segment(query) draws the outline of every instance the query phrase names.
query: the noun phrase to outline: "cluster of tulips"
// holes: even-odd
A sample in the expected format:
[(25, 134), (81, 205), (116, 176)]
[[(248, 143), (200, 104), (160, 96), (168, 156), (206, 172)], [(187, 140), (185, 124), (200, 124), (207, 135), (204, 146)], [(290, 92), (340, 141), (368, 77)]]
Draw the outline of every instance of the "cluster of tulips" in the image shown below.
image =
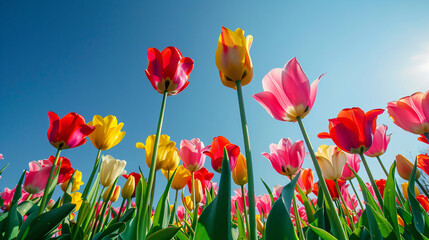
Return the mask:
[[(2, 239), (180, 239), (340, 239), (429, 239), (429, 203), (427, 190), (419, 181), (420, 169), (429, 175), (429, 156), (425, 154), (417, 155), (414, 164), (399, 154), (391, 167), (386, 168), (381, 159), (390, 141), (386, 125), (377, 126), (376, 119), (385, 110), (376, 109), (366, 112), (356, 107), (342, 110), (337, 117), (329, 120), (329, 131), (321, 133), (317, 137), (332, 139), (335, 145), (322, 145), (315, 152), (302, 122), (312, 109), (321, 76), (311, 84), (295, 57), (288, 61), (284, 67), (271, 70), (262, 80), (263, 92), (252, 95), (273, 118), (282, 121), (298, 123), (305, 141), (285, 138), (269, 146), (269, 153), (262, 154), (277, 172), (288, 179), (285, 186), (276, 185), (272, 189), (263, 181), (268, 193), (256, 197), (254, 190), (254, 177), (249, 137), (241, 86), (251, 83), (253, 68), (249, 52), (253, 39), (250, 35), (245, 37), (242, 28), (235, 31), (222, 28), (215, 57), (222, 84), (237, 91), (244, 143), (244, 155), (239, 147), (222, 136), (216, 136), (208, 147), (198, 138), (182, 140), (179, 145), (161, 132), (167, 96), (175, 95), (186, 89), (194, 63), (191, 58), (184, 57), (176, 47), (168, 47), (161, 51), (150, 47), (147, 52), (149, 65), (145, 72), (154, 89), (163, 95), (156, 134), (148, 137), (145, 143), (137, 142), (136, 147), (145, 150), (149, 173), (145, 177), (141, 171), (125, 174), (126, 162), (101, 153), (120, 143), (124, 136), (123, 125), (115, 116), (94, 116), (92, 121), (86, 123), (82, 115), (70, 113), (61, 118), (53, 112), (48, 113), (50, 124), (47, 134), (49, 141), (57, 153), (46, 160), (32, 161), (13, 189), (6, 188), (1, 194), (0, 235)], [(406, 131), (419, 135), (419, 140), (429, 145), (429, 90), (425, 93), (419, 92), (387, 104), (387, 111), (395, 124)], [(96, 158), (87, 182), (81, 192), (83, 173), (73, 168), (69, 159), (61, 156), (61, 151), (81, 146), (88, 137), (97, 150)], [(386, 179), (374, 179), (365, 157), (376, 157), (386, 175)], [(159, 169), (168, 181), (158, 202), (154, 202), (155, 179)], [(313, 170), (301, 168), (307, 152), (310, 156), (319, 182), (314, 182)], [(211, 182), (214, 174), (204, 167), (207, 155), (210, 159), (213, 172), (220, 173), (220, 183)], [(371, 182), (365, 183), (358, 174), (361, 161)], [(395, 180), (396, 172), (406, 181), (400, 188)], [(58, 184), (62, 191), (57, 200), (52, 198)], [(127, 180), (121, 188), (116, 182), (122, 177)], [(123, 202), (116, 208), (111, 205), (121, 197)], [(174, 202), (170, 202), (170, 189), (174, 190)], [(360, 194), (353, 183), (352, 179), (357, 179)], [(232, 195), (232, 180), (238, 187)]]

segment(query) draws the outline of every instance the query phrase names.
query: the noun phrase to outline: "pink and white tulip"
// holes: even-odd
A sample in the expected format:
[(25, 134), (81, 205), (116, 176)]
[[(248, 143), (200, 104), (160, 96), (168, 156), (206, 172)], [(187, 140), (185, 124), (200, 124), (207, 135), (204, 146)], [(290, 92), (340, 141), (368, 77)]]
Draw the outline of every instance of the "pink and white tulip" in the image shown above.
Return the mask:
[(269, 159), (274, 169), (279, 173), (286, 176), (291, 176), (295, 174), (301, 167), (303, 163), (305, 156), (305, 151), (304, 142), (300, 140), (292, 144), (292, 141), (288, 138), (282, 138), (277, 145), (273, 143), (270, 146), (270, 154), (264, 152), (262, 155), (268, 159)]
[(356, 177), (354, 173), (350, 170), (349, 165), (357, 174), (361, 166), (360, 165), (361, 159), (360, 159), (358, 154), (350, 154), (346, 153), (347, 159), (346, 163), (342, 172), (342, 175), (340, 179), (344, 181), (350, 180)]
[(185, 140), (187, 139), (182, 140), (180, 144), (180, 155), (182, 159), (184, 167), (190, 171), (190, 172), (194, 172), (199, 170), (204, 166), (206, 155), (202, 153), (210, 149), (210, 146), (204, 147), (204, 143), (199, 139), (195, 138), (191, 140)]
[(48, 160), (41, 160), (37, 161), (33, 161), (29, 163), (29, 167), (30, 169), (28, 173), (26, 175), (24, 183), (24, 190), (29, 193), (32, 194), (36, 194), (41, 192), (45, 189), (49, 176), (52, 166), (52, 162)]
[(259, 212), (260, 216), (263, 216), (264, 218), (268, 218), (269, 213), (272, 207), (272, 204), (270, 196), (266, 194), (259, 196), (256, 200), (256, 206)]
[(370, 157), (376, 157), (381, 156), (385, 152), (390, 141), (391, 135), (392, 134), (387, 135), (386, 133), (388, 127), (385, 125), (381, 125), (379, 126), (378, 126), (373, 134), (373, 141), (371, 146), (364, 154)]

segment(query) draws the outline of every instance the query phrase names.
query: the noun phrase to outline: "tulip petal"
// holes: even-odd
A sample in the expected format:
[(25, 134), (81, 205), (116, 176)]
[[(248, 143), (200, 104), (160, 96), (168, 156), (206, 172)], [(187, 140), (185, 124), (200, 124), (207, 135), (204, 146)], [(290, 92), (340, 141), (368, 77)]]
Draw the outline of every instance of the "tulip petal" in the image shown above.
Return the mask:
[(278, 120), (283, 121), (290, 121), (292, 120), (287, 117), (285, 109), (284, 110), (274, 94), (270, 92), (264, 91), (253, 95), (254, 99), (260, 103), (267, 111), (272, 117)]
[(321, 74), (318, 79), (314, 81), (311, 85), (309, 101), (308, 107), (309, 105), (309, 110), (313, 108), (312, 107), (314, 104), (316, 98), (317, 92), (317, 90), (318, 84), (320, 80), (325, 74)]

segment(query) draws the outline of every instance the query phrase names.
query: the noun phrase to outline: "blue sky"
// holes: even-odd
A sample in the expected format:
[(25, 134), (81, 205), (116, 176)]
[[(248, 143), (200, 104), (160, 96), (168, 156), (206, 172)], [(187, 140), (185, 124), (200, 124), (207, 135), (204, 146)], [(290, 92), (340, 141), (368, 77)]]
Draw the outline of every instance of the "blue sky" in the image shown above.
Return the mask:
[[(49, 124), (47, 112), (54, 111), (61, 117), (70, 112), (78, 112), (89, 122), (96, 113), (103, 116), (114, 114), (125, 126), (126, 136), (120, 144), (104, 153), (129, 162), (126, 168), (129, 172), (138, 170), (139, 164), (147, 175), (144, 151), (135, 147), (136, 142), (145, 140), (148, 135), (155, 133), (162, 95), (153, 90), (144, 73), (147, 66), (146, 48), (153, 47), (161, 49), (171, 45), (179, 48), (184, 56), (193, 58), (195, 63), (188, 88), (176, 96), (168, 97), (162, 133), (167, 134), (179, 144), (182, 139), (200, 138), (207, 146), (214, 136), (223, 135), (244, 149), (236, 93), (221, 84), (214, 59), (218, 39), (222, 25), (234, 30), (239, 27), (255, 38), (250, 52), (254, 67), (253, 81), (243, 88), (254, 162), (257, 195), (265, 193), (260, 176), (271, 186), (285, 183), (286, 179), (275, 171), (261, 153), (269, 150), (269, 144), (278, 142), (280, 138), (289, 137), (294, 141), (302, 139), (298, 124), (276, 121), (250, 96), (262, 90), (261, 78), (273, 68), (281, 67), (295, 55), (311, 82), (323, 73), (328, 73), (320, 82), (316, 101), (312, 112), (303, 120), (315, 148), (322, 144), (333, 144), (330, 140), (316, 139), (317, 133), (328, 130), (328, 119), (335, 117), (341, 109), (356, 106), (367, 111), (374, 108), (385, 108), (387, 103), (418, 91), (427, 91), (429, 87), (429, 1), (415, 1), (411, 4), (403, 1), (270, 1), (263, 4), (259, 1), (190, 1), (186, 2), (138, 1), (72, 1), (25, 2), (1, 1), (0, 6), (0, 88), (1, 124), (0, 151), (10, 165), (0, 179), (0, 189), (13, 187), (18, 180), (20, 171), (28, 167), (28, 161), (48, 158), (56, 152), (45, 137)], [(395, 126), (385, 112), (377, 122), (387, 124), (393, 136), (387, 152), (381, 159), (389, 166), (398, 152), (410, 159), (429, 148), (416, 140), (416, 136)], [(80, 147), (63, 151), (62, 155), (70, 158), (74, 167), (84, 171), (84, 179), (88, 178), (97, 151), (89, 142)], [(375, 159), (368, 159), (376, 179), (385, 178)], [(158, 196), (165, 183), (164, 176), (158, 176)], [(303, 167), (313, 167), (308, 156)], [(208, 157), (205, 166), (212, 171)], [(361, 175), (367, 180), (366, 173), (361, 169)]]

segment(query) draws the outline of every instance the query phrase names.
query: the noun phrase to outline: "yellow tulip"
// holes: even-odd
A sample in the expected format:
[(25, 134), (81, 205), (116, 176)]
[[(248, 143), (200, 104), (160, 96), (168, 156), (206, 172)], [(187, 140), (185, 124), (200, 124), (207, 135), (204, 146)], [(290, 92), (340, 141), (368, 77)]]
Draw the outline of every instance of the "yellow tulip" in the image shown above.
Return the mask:
[(237, 185), (243, 186), (244, 185), (248, 182), (247, 173), (247, 165), (245, 157), (240, 153), (240, 155), (238, 156), (236, 165), (232, 172), (232, 177), (234, 181)]
[(102, 162), (100, 170), (100, 180), (101, 184), (105, 187), (112, 185), (115, 180), (119, 177), (121, 173), (123, 173), (126, 163), (126, 161), (116, 159), (109, 155), (104, 156), (103, 154), (102, 158)]
[(215, 56), (216, 63), (220, 76), (222, 82), (225, 86), (236, 89), (236, 81), (241, 80), (241, 86), (247, 85), (252, 80), (253, 74), (253, 68), (251, 59), (249, 53), (250, 48), (254, 38), (249, 34), (245, 39), (243, 29), (237, 28), (235, 32), (222, 26), (222, 32), (219, 37), (218, 43)]
[(124, 199), (128, 199), (131, 198), (134, 192), (135, 188), (135, 178), (131, 175), (130, 175), (127, 180), (123, 187), (121, 194), (121, 195)]
[(322, 171), (324, 178), (328, 180), (334, 180), (338, 179), (342, 176), (342, 172), (347, 161), (347, 155), (335, 145), (329, 146), (325, 145), (321, 145), (318, 149), (317, 153), (315, 153), (318, 162)]
[[(186, 185), (189, 179), (191, 179), (192, 176), (190, 172), (182, 165), (180, 165), (177, 169), (171, 185), (171, 188), (177, 190), (183, 189)], [(167, 171), (163, 170), (162, 171), (163, 175), (167, 178), (167, 180), (170, 178), (174, 171), (174, 170)]]
[[(400, 154), (399, 153), (396, 157), (397, 169), (399, 175), (405, 180), (409, 180), (412, 170), (414, 166), (409, 160), (402, 155)], [(419, 169), (417, 169), (416, 178), (417, 180), (420, 176), (420, 172)]]
[[(402, 182), (402, 188), (403, 194), (405, 199), (408, 199), (408, 195), (407, 191), (408, 187), (408, 182), (404, 182), (403, 184)], [(417, 187), (415, 185), (415, 195), (418, 196), (420, 195), (420, 193)]]
[(94, 132), (88, 136), (93, 144), (97, 149), (106, 150), (111, 148), (118, 144), (123, 138), (126, 132), (120, 132), (124, 124), (122, 123), (118, 124), (116, 116), (110, 115), (103, 117), (99, 115), (95, 115), (92, 122), (86, 123), (91, 126), (95, 126)]
[(195, 191), (195, 201), (196, 203), (200, 203), (202, 201), (203, 197), (203, 190), (201, 182), (199, 179), (194, 179), (194, 189), (196, 190), (191, 190), (191, 199), (194, 200), (194, 194), (193, 194)]
[[(81, 188), (79, 187), (84, 184), (81, 180), (82, 180), (82, 172), (81, 172), (77, 170), (76, 169), (76, 173), (74, 175), (74, 180), (72, 184), (72, 187), (71, 192), (73, 192), (77, 191)], [(61, 189), (65, 192), (67, 189), (68, 184), (70, 180), (67, 180), (67, 181), (61, 184)]]
[(120, 186), (115, 186), (115, 187), (111, 196), (109, 200), (108, 196), (109, 198), (109, 194), (113, 186), (114, 185), (112, 185), (107, 188), (102, 196), (104, 202), (110, 200), (112, 202), (116, 202), (119, 197), (120, 191)]
[(257, 227), (258, 233), (259, 231), (262, 235), (264, 231), (264, 225), (261, 220), (261, 216), (258, 214), (259, 215), (256, 215)]
[(193, 201), (190, 196), (183, 197), (183, 194), (182, 196), (182, 203), (184, 207), (186, 207), (187, 210), (192, 211), (193, 211), (194, 205)]
[(79, 192), (75, 192), (71, 194), (71, 198), (72, 198), (71, 202), (72, 204), (76, 204), (76, 207), (74, 211), (75, 212), (79, 210), (81, 206), (83, 201), (81, 197), (82, 197), (82, 194)]
[[(164, 134), (165, 135), (161, 135), (159, 140), (157, 156), (155, 168), (156, 171), (162, 168), (163, 166), (164, 160), (165, 160), (168, 153), (174, 149), (176, 143), (172, 141), (170, 141), (170, 137), (169, 136)], [(141, 143), (141, 142), (136, 143), (136, 147), (142, 149), (146, 150), (146, 162), (148, 167), (150, 167), (151, 163), (154, 145), (155, 139), (155, 135), (150, 135), (146, 140), (146, 144)]]
[(176, 148), (174, 148), (167, 152), (165, 159), (163, 161), (162, 170), (170, 171), (172, 173), (174, 172), (174, 168), (175, 170), (178, 166), (180, 161), (180, 156), (178, 148), (174, 147)]

